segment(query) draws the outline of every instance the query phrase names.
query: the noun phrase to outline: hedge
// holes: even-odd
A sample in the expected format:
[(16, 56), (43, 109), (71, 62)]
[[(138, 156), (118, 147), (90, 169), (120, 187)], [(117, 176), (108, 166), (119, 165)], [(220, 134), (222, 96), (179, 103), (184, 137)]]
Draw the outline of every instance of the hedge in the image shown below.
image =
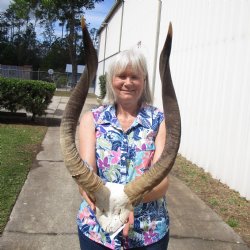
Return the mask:
[(106, 75), (100, 75), (99, 78), (100, 91), (100, 95), (99, 97), (100, 99), (104, 99), (106, 94)]
[(39, 116), (43, 115), (49, 104), (50, 104), (56, 88), (54, 84), (43, 81), (27, 80), (10, 78), (6, 78), (0, 77), (0, 107), (8, 110), (12, 112), (15, 112), (20, 109), (24, 109), (28, 112), (30, 112), (33, 114), (33, 118), (38, 115)]

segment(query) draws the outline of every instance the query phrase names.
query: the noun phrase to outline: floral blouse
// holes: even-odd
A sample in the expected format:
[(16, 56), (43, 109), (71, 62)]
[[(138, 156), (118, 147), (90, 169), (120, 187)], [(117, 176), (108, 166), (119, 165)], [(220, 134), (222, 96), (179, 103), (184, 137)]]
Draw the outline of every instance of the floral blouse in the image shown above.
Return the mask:
[[(123, 131), (116, 116), (115, 105), (105, 105), (92, 110), (95, 124), (96, 134), (96, 159), (98, 174), (104, 181), (125, 184), (141, 175), (150, 168), (155, 149), (155, 140), (160, 124), (164, 118), (163, 113), (153, 106), (147, 105), (142, 106), (134, 122), (126, 132)], [(110, 235), (103, 230), (98, 223), (94, 213), (89, 206), (86, 201), (82, 201), (77, 218), (77, 223), (82, 233), (91, 239), (111, 249), (120, 250), (122, 246), (127, 249), (149, 245), (158, 241), (164, 237), (168, 231), (169, 221), (165, 197), (149, 203), (142, 203), (134, 208), (134, 225), (130, 229), (128, 237), (123, 237), (121, 232), (114, 239), (110, 239)]]

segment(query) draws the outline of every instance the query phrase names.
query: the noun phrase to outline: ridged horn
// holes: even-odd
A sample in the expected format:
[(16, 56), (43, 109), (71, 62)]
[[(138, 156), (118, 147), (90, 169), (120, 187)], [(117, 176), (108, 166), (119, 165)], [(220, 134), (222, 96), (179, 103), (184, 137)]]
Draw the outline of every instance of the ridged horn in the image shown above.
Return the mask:
[(93, 194), (100, 189), (103, 185), (101, 178), (97, 176), (94, 172), (90, 170), (86, 164), (84, 164), (80, 156), (76, 147), (75, 140), (75, 136), (78, 120), (85, 102), (88, 92), (89, 87), (94, 78), (96, 74), (98, 63), (97, 54), (89, 34), (84, 18), (82, 18), (81, 21), (84, 45), (84, 49), (86, 57), (86, 65), (78, 83), (74, 89), (66, 106), (62, 119), (60, 129), (60, 140), (62, 152), (65, 164), (71, 175), (78, 182), (78, 176), (82, 176), (81, 181), (81, 185), (88, 194), (93, 198)]
[(135, 205), (139, 203), (143, 198), (143, 196), (149, 192), (167, 176), (171, 169), (175, 161), (178, 151), (180, 142), (181, 132), (181, 122), (180, 113), (176, 96), (172, 81), (170, 69), (169, 64), (169, 59), (171, 50), (172, 40), (172, 25), (170, 22), (166, 40), (160, 56), (159, 67), (162, 84), (162, 97), (165, 120), (166, 128), (166, 139), (164, 148), (160, 158), (152, 167), (139, 178), (129, 183), (125, 186), (124, 190), (132, 204)]

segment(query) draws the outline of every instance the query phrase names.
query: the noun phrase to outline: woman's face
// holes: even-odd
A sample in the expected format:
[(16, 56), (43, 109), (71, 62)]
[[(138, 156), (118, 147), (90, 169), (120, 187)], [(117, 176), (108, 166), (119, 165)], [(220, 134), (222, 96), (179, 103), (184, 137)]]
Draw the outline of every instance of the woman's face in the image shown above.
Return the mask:
[(143, 74), (140, 72), (136, 72), (132, 70), (131, 66), (128, 66), (124, 71), (118, 74), (113, 77), (112, 85), (113, 89), (116, 99), (117, 103), (126, 103), (126, 102), (138, 104), (139, 101), (142, 95), (144, 86), (144, 79), (145, 81)]

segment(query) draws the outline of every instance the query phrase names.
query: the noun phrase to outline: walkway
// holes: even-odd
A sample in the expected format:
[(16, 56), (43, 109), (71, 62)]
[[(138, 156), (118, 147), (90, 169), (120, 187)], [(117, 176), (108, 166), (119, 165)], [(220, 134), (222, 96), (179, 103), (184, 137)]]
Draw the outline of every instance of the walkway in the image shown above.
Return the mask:
[[(60, 149), (59, 136), (59, 128), (58, 122), (50, 126), (44, 139), (41, 150), (38, 154), (11, 214), (10, 219), (0, 240), (0, 250), (78, 250), (79, 248), (76, 226), (76, 215), (81, 199), (76, 184), (71, 178), (67, 170), (64, 165)], [(239, 236), (193, 193), (179, 180), (171, 176), (171, 184), (168, 193), (168, 199), (171, 222), (170, 243), (169, 250), (245, 250), (249, 249)], [(50, 121), (61, 119), (68, 97), (54, 97), (53, 102), (48, 109)], [(86, 109), (90, 109), (94, 105), (96, 105), (95, 99), (87, 99)]]

